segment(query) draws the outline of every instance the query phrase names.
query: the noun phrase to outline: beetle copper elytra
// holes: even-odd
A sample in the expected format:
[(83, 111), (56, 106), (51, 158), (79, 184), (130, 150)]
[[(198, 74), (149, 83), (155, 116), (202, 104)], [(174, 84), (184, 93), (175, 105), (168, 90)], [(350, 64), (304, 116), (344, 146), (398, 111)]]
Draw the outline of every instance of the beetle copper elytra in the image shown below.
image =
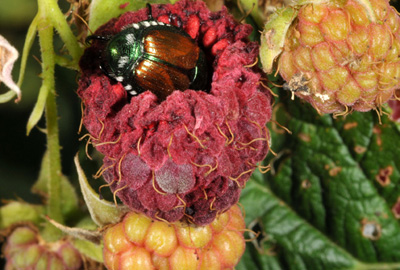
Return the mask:
[(112, 36), (103, 36), (93, 35), (88, 37), (87, 40), (99, 39), (107, 42), (105, 49), (99, 56), (101, 59), (100, 68), (104, 71), (106, 75), (118, 82), (122, 83), (126, 91), (133, 96), (137, 95), (144, 91), (149, 90), (154, 93), (157, 97), (163, 100), (175, 90), (184, 90), (188, 89), (199, 90), (205, 90), (207, 82), (207, 66), (205, 56), (203, 52), (193, 39), (182, 29), (169, 24), (157, 21), (153, 18), (150, 4), (147, 4), (148, 14), (148, 19), (143, 21), (125, 26), (120, 32)]

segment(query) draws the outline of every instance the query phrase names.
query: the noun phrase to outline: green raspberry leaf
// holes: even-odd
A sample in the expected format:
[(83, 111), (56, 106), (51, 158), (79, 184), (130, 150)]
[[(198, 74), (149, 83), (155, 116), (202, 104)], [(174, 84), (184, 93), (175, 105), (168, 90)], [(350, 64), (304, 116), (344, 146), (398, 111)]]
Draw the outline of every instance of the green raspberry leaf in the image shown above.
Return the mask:
[(246, 223), (252, 225), (254, 231), (260, 230), (264, 233), (252, 243), (238, 269), (400, 269), (400, 228), (397, 215), (400, 211), (399, 169), (400, 159), (400, 133), (398, 127), (387, 116), (382, 116), (382, 125), (375, 111), (363, 113), (354, 112), (346, 117), (335, 119), (330, 115), (319, 116), (314, 109), (298, 100), (292, 102), (288, 97), (275, 107), (273, 119), (293, 132), (289, 134), (275, 123), (270, 124), (272, 147), (278, 156), (269, 155), (265, 163), (271, 165), (271, 171), (263, 175), (256, 171), (242, 194), (241, 202), (246, 210)]

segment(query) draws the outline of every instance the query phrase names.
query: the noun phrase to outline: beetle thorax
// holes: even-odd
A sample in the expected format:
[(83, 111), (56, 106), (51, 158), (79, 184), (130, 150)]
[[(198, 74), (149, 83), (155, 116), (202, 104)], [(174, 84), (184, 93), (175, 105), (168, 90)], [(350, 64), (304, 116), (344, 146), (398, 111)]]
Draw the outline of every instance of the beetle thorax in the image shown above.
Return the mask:
[(143, 47), (141, 42), (135, 34), (135, 31), (131, 31), (134, 29), (127, 29), (122, 31), (113, 37), (109, 42), (106, 49), (105, 55), (105, 59), (107, 63), (107, 67), (105, 69), (109, 76), (114, 77), (117, 81), (121, 82), (127, 79), (132, 75), (132, 71), (137, 63), (140, 59), (143, 54)]

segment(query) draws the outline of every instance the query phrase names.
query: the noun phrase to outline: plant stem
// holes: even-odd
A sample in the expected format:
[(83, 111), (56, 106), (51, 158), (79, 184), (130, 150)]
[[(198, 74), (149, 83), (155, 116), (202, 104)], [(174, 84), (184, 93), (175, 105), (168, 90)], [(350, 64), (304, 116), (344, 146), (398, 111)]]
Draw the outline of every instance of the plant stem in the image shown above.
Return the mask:
[(78, 69), (78, 62), (83, 52), (83, 50), (79, 45), (76, 38), (73, 33), (66, 20), (64, 15), (61, 11), (58, 5), (56, 0), (38, 0), (39, 8), (47, 12), (41, 14), (46, 17), (51, 25), (55, 28), (63, 41), (69, 53), (72, 58), (73, 65), (72, 66), (76, 69)]
[[(48, 94), (45, 105), (46, 126), (47, 140), (47, 145), (49, 157), (49, 161), (47, 165), (49, 170), (47, 183), (48, 187), (47, 215), (52, 219), (60, 223), (64, 222), (61, 212), (61, 203), (60, 196), (61, 192), (60, 188), (61, 178), (61, 165), (60, 148), (58, 134), (57, 109), (55, 98), (55, 89), (54, 70), (55, 64), (53, 42), (53, 28), (44, 15), (43, 10), (40, 10), (42, 17), (38, 27), (39, 31), (39, 37), (41, 49), (42, 61), (42, 79), (43, 77), (42, 87), (47, 88)], [(61, 235), (62, 232), (49, 223), (47, 223), (44, 233), (44, 236), (49, 240), (57, 240)]]
[[(47, 135), (47, 143), (48, 151), (50, 158), (49, 167), (48, 192), (48, 216), (59, 223), (63, 223), (63, 217), (61, 211), (61, 202), (60, 198), (61, 192), (61, 164), (60, 149), (58, 133), (57, 110), (54, 91), (50, 91), (46, 103), (46, 111)], [(49, 226), (59, 233), (61, 232), (51, 225)]]
[[(42, 60), (42, 83), (41, 92), (43, 99), (46, 122), (47, 145), (48, 161), (45, 165), (48, 173), (46, 178), (47, 182), (48, 199), (47, 204), (47, 214), (49, 218), (62, 224), (64, 222), (61, 209), (61, 184), (62, 178), (58, 120), (57, 115), (57, 110), (54, 72), (56, 57), (53, 44), (53, 35), (54, 29), (57, 30), (72, 58), (72, 66), (77, 69), (79, 59), (82, 53), (82, 49), (79, 45), (58, 5), (56, 0), (38, 0), (38, 5), (39, 9), (38, 14), (35, 18), (40, 43)], [(63, 235), (61, 231), (49, 223), (47, 223), (42, 234), (46, 240), (51, 241), (59, 239)], [(34, 121), (35, 126), (38, 121)]]

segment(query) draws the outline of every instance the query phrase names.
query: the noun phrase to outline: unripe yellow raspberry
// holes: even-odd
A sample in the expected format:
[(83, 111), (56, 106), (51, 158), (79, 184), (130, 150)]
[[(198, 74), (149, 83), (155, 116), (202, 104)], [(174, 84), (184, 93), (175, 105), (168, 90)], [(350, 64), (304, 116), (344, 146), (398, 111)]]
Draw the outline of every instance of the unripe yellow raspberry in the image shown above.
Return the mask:
[(277, 63), (276, 68), (285, 81), (283, 88), (292, 92), (292, 94), (307, 101), (320, 113), (346, 113), (352, 110), (360, 111), (379, 110), (381, 106), (392, 98), (395, 90), (400, 87), (400, 18), (396, 10), (390, 6), (388, 0), (345, 0), (343, 1), (299, 1), (291, 7), (278, 11), (266, 25), (262, 38), (261, 58), (264, 69), (268, 73), (273, 72), (273, 63)]
[(245, 249), (245, 243), (243, 235), (245, 225), (241, 210), (237, 205), (220, 215), (210, 224), (206, 226), (197, 226), (181, 222), (170, 224), (163, 221), (153, 221), (144, 215), (133, 212), (128, 213), (120, 223), (114, 225), (106, 230), (104, 236), (104, 263), (109, 270), (151, 269), (168, 270), (206, 270), (232, 269), (239, 261)]

